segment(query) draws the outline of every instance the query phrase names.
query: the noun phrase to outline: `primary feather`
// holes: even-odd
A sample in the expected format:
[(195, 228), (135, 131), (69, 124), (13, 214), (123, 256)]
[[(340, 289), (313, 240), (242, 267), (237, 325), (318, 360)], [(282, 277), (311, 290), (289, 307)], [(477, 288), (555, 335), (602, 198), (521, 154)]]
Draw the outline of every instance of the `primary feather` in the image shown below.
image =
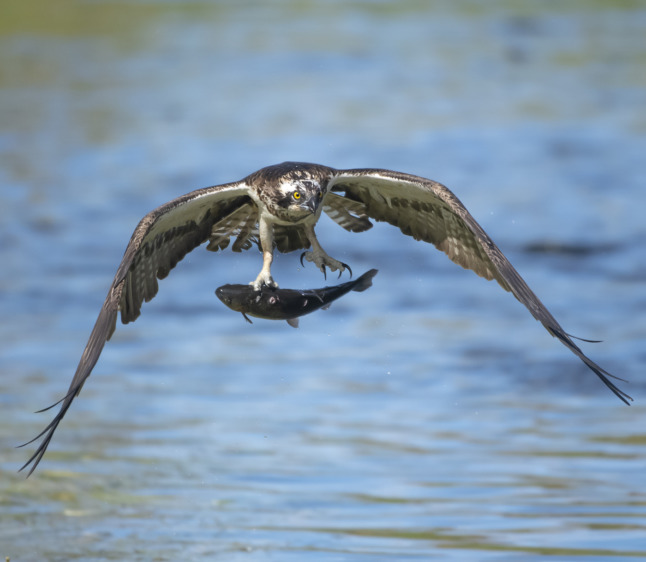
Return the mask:
[(21, 469), (31, 466), (28, 474), (32, 473), (42, 458), (58, 426), (94, 368), (105, 344), (114, 332), (118, 314), (124, 324), (133, 321), (139, 316), (143, 302), (151, 300), (158, 292), (158, 280), (165, 278), (186, 254), (207, 241), (209, 250), (218, 251), (227, 248), (234, 237), (233, 251), (247, 250), (256, 244), (263, 252), (263, 266), (253, 285), (257, 289), (263, 285), (277, 286), (270, 275), (274, 248), (282, 252), (311, 248), (305, 256), (325, 273), (326, 268), (342, 271), (348, 267), (325, 253), (314, 233), (314, 227), (323, 210), (341, 227), (351, 232), (363, 232), (372, 226), (370, 219), (387, 222), (397, 227), (406, 235), (432, 244), (456, 263), (489, 280), (496, 280), (501, 287), (515, 296), (543, 326), (586, 364), (614, 394), (627, 404), (633, 399), (609, 380), (613, 376), (587, 357), (563, 329), (456, 196), (442, 184), (418, 176), (382, 169), (361, 169), (339, 170), (316, 164), (286, 162), (264, 168), (239, 181), (197, 190), (175, 199), (150, 212), (140, 221), (130, 240), (67, 392), (59, 402), (61, 406), (55, 417), (41, 433), (25, 445), (43, 437), (37, 449)]

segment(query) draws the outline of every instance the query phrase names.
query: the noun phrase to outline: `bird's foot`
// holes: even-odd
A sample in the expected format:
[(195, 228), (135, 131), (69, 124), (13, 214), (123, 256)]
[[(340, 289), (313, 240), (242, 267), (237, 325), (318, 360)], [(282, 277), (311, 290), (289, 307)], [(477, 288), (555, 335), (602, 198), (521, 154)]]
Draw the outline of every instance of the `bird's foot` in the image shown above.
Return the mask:
[(273, 279), (270, 273), (263, 270), (260, 272), (255, 281), (249, 283), (255, 291), (260, 291), (263, 286), (273, 289), (277, 289), (278, 285)]
[(347, 269), (352, 278), (352, 271), (350, 266), (329, 256), (324, 252), (318, 252), (314, 250), (312, 251), (307, 251), (302, 253), (300, 259), (301, 263), (304, 267), (303, 259), (313, 263), (319, 268), (326, 279), (326, 266), (333, 272), (339, 270), (339, 277)]

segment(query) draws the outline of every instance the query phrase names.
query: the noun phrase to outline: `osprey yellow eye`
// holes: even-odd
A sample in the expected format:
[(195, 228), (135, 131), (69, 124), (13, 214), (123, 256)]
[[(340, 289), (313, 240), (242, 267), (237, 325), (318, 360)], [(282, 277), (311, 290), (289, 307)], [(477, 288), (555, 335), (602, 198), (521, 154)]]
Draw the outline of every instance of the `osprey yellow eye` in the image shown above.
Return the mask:
[(295, 200), (299, 200), (301, 197), (301, 196), (300, 192), (296, 191), (293, 193), (293, 197)]

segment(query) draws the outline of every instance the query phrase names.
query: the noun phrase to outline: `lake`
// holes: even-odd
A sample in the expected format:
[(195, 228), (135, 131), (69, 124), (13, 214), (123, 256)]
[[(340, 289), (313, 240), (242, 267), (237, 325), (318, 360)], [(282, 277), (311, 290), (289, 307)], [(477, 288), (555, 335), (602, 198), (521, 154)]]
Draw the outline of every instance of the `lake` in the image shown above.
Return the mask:
[[(169, 1), (32, 3), (4, 0), (0, 22), (0, 404), (0, 555), (13, 561), (124, 560), (322, 561), (441, 560), (614, 560), (646, 557), (646, 220), (646, 5), (631, 2), (375, 1), (177, 2)], [(32, 413), (63, 397), (132, 231), (143, 214), (192, 189), (239, 179), (263, 166), (286, 160), (312, 161), (338, 168), (383, 167), (433, 178), (454, 191), (568, 332), (604, 343), (580, 343), (591, 359), (629, 382), (618, 384), (636, 400), (627, 408), (578, 359), (548, 334), (510, 294), (450, 262), (444, 254), (381, 223), (366, 233), (350, 234), (324, 218), (317, 229), (323, 247), (359, 275), (373, 267), (380, 270), (368, 292), (348, 294), (326, 310), (303, 317), (297, 331), (283, 322), (254, 319), (252, 326), (214, 297), (219, 284), (251, 282), (262, 264), (258, 251), (214, 254), (197, 248), (178, 265), (134, 324), (120, 325), (33, 476), (16, 473), (36, 447), (14, 448), (40, 433), (54, 412)], [(291, 253), (276, 255), (273, 276), (285, 288), (317, 288), (337, 281)]]

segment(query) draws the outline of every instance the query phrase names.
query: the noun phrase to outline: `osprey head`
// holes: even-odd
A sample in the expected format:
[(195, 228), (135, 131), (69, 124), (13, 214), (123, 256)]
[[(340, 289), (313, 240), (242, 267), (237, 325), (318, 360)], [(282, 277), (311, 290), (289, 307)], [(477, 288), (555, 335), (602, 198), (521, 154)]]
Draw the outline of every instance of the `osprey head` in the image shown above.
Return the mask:
[(245, 179), (251, 189), (251, 195), (258, 204), (276, 218), (287, 223), (296, 223), (307, 219), (313, 216), (317, 218), (322, 208), (320, 204), (325, 196), (329, 179), (333, 176), (334, 170), (320, 165), (295, 162), (284, 162), (284, 163), (266, 167), (252, 174)]
[(325, 193), (325, 191), (317, 179), (286, 177), (279, 183), (277, 193), (277, 206), (292, 218), (301, 219), (313, 214), (316, 214)]

